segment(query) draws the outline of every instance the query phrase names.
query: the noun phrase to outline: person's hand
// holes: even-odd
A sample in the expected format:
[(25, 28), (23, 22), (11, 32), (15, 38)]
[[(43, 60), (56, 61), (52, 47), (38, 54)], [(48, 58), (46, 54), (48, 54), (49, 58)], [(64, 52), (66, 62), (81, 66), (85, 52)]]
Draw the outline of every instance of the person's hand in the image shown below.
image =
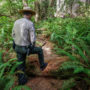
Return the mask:
[(13, 41), (13, 48), (15, 51), (15, 45), (16, 47), (14, 40)]
[(35, 47), (36, 42), (34, 42), (33, 45)]
[(28, 49), (27, 50), (27, 54), (29, 57), (30, 53), (31, 52), (32, 52), (35, 46), (35, 42), (32, 44), (30, 44)]
[(33, 50), (35, 46), (34, 42), (33, 44), (30, 44), (30, 50)]

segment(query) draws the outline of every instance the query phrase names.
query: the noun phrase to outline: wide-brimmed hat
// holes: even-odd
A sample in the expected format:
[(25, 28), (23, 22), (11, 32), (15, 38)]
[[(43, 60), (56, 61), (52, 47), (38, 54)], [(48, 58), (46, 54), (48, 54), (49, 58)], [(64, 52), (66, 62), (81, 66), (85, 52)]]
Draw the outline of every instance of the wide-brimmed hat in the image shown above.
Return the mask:
[(19, 13), (23, 13), (22, 14), (26, 11), (32, 13), (30, 14), (35, 15), (37, 13), (34, 11), (29, 7), (25, 7), (21, 10), (19, 10)]

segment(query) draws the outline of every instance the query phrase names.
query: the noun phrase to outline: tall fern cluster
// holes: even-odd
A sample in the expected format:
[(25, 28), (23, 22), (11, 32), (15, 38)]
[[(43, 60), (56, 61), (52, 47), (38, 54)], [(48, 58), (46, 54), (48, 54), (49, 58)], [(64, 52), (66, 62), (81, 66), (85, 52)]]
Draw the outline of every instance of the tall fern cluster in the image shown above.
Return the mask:
[(0, 48), (10, 48), (12, 44), (12, 39), (11, 35), (13, 23), (13, 19), (11, 22), (11, 19), (7, 17), (3, 16), (4, 17), (0, 17)]
[(3, 53), (5, 52), (1, 51), (0, 52), (0, 90), (10, 90), (12, 87), (12, 90), (20, 90), (25, 89), (26, 90), (30, 90), (30, 88), (26, 86), (16, 86), (15, 83), (17, 80), (17, 78), (15, 74), (18, 72), (15, 72), (16, 69), (19, 64), (21, 64), (21, 63), (16, 61), (16, 58), (11, 59), (6, 62), (5, 61), (7, 60), (3, 60)]
[(39, 27), (39, 28), (43, 26), (45, 29), (46, 27), (47, 36), (49, 36), (51, 41), (55, 43), (55, 49), (54, 49), (57, 54), (64, 55), (68, 56), (70, 60), (66, 62), (65, 61), (55, 73), (54, 71), (54, 76), (61, 78), (64, 78), (65, 80), (61, 89), (59, 90), (71, 90), (69, 89), (73, 88), (77, 90), (80, 88), (80, 90), (89, 90), (90, 88), (90, 78), (89, 80), (90, 74), (90, 18), (69, 18), (63, 19), (59, 18), (55, 19), (57, 18), (53, 19), (48, 19), (48, 21), (43, 21)]
[[(60, 54), (61, 53), (62, 55), (62, 53), (68, 56), (69, 56), (70, 60), (66, 62), (64, 62), (61, 66), (56, 72), (57, 73), (56, 76), (59, 77), (64, 77), (64, 78), (68, 77), (64, 82), (63, 87), (60, 89), (65, 90), (67, 90), (74, 87), (75, 88), (78, 90), (78, 88), (81, 88), (81, 90), (89, 90), (90, 88), (90, 60), (88, 56), (87, 57), (88, 53), (84, 54), (84, 52), (83, 52), (85, 49), (84, 50), (79, 48), (79, 47), (78, 45), (75, 49), (77, 50), (77, 53), (75, 54), (76, 53), (72, 54), (61, 49), (58, 50), (60, 50), (59, 53)], [(89, 52), (89, 48), (88, 51), (86, 52)], [(75, 55), (77, 54), (78, 56)]]

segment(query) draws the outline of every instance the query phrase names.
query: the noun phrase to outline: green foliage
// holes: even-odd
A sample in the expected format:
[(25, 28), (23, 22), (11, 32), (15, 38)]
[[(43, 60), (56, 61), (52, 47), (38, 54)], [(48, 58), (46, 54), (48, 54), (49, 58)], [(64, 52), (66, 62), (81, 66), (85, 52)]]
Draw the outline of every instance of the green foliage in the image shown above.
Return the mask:
[[(82, 43), (82, 48), (81, 48), (78, 46), (72, 43), (69, 44), (72, 44), (74, 46), (75, 50), (74, 54), (72, 54), (68, 52), (61, 49), (57, 49), (59, 50), (59, 54), (62, 53), (69, 56), (71, 60), (63, 63), (57, 72), (59, 73), (57, 74), (62, 74), (58, 72), (64, 71), (62, 72), (64, 72), (68, 71), (70, 75), (71, 73), (73, 78), (75, 81), (78, 81), (76, 80), (80, 78), (81, 83), (82, 82), (87, 82), (85, 84), (86, 86), (89, 85), (90, 79), (89, 80), (90, 74), (90, 68), (89, 70), (90, 66), (90, 62), (89, 59), (87, 55), (90, 55), (88, 54), (89, 50), (90, 49), (87, 49), (83, 48), (83, 44)], [(72, 82), (77, 85), (79, 84), (77, 82)], [(85, 51), (87, 52), (86, 55), (82, 52)], [(65, 72), (64, 74), (64, 78), (66, 76)], [(72, 58), (72, 57), (76, 57), (77, 58)], [(68, 80), (69, 82), (70, 77)], [(78, 56), (76, 56), (77, 53)], [(89, 82), (86, 81), (87, 79), (88, 81)], [(69, 86), (69, 83), (68, 84)]]
[(3, 62), (3, 54), (0, 50), (0, 64), (4, 63)]
[(12, 90), (21, 90), (23, 89), (28, 90), (32, 90), (30, 88), (24, 85), (22, 86), (18, 85), (20, 86), (16, 86), (14, 85), (16, 80), (16, 77), (8, 75), (9, 76), (6, 76), (2, 78), (0, 78), (0, 88), (3, 90), (10, 90), (12, 87)]
[(0, 52), (0, 58), (1, 60), (0, 61), (3, 63), (0, 63), (0, 88), (3, 90), (10, 90), (10, 88), (13, 88), (13, 90), (22, 90), (24, 88), (26, 90), (30, 90), (30, 88), (26, 86), (15, 86), (15, 81), (17, 81), (17, 79), (15, 75), (16, 72), (15, 71), (18, 65), (22, 64), (21, 63), (16, 61), (16, 58), (11, 59), (6, 62), (3, 62), (6, 60), (3, 60), (3, 53), (5, 52)]
[(0, 78), (0, 88), (3, 90), (7, 90), (12, 87), (12, 86), (14, 83), (14, 78), (11, 78), (13, 77), (8, 75), (8, 77), (6, 77)]
[(52, 41), (59, 47), (66, 50), (67, 51), (72, 50), (72, 46), (68, 44), (70, 43), (68, 42), (72, 42), (72, 41), (79, 44), (80, 39), (81, 40), (83, 40), (86, 42), (83, 42), (87, 44), (85, 45), (89, 45), (90, 43), (90, 38), (89, 40), (90, 32), (90, 26), (89, 22), (90, 24), (90, 19), (88, 18), (68, 18), (64, 19), (58, 18), (50, 18), (46, 21), (44, 21), (40, 23), (39, 24), (38, 28), (42, 28), (40, 27), (46, 28), (47, 31), (46, 32), (47, 35), (50, 36), (51, 40)]
[(2, 13), (2, 15), (11, 16), (11, 15), (15, 16), (15, 15), (19, 16), (18, 13), (18, 9), (21, 9), (23, 7), (22, 0), (16, 0), (18, 1), (12, 0), (2, 0), (4, 1), (0, 1), (1, 4), (2, 2), (0, 9), (0, 13)]
[[(66, 19), (58, 18), (51, 18), (49, 17), (53, 17), (55, 10), (56, 7), (48, 7), (49, 2), (47, 1), (41, 5), (42, 18), (45, 17), (45, 19), (48, 18), (48, 20), (39, 22), (36, 24), (36, 28), (44, 28), (47, 30), (43, 33), (45, 34), (49, 37), (52, 42), (55, 43), (55, 48), (54, 50), (57, 54), (64, 55), (68, 56), (70, 60), (66, 62), (64, 62), (61, 66), (55, 73), (56, 77), (65, 77), (68, 79), (66, 80), (65, 80), (63, 85), (61, 89), (59, 90), (69, 90), (75, 86), (79, 85), (78, 84), (78, 81), (82, 84), (84, 81), (86, 86), (89, 85), (90, 85), (90, 78), (89, 80), (90, 74), (90, 60), (89, 62), (90, 54), (90, 50), (89, 52), (90, 46), (90, 26), (89, 9), (86, 8), (90, 6), (85, 7), (81, 2), (79, 2), (81, 10), (80, 8), (79, 12), (85, 16), (88, 16), (85, 18), (64, 18)], [(10, 88), (12, 88), (15, 82), (16, 78), (17, 77), (14, 77), (16, 67), (21, 63), (16, 62), (16, 58), (12, 59), (8, 58), (9, 57), (7, 53), (7, 55), (3, 57), (3, 53), (2, 49), (6, 48), (9, 49), (12, 47), (12, 39), (11, 34), (13, 25), (13, 21), (19, 17), (18, 10), (23, 8), (22, 0), (0, 0), (0, 17), (0, 51), (0, 88), (2, 88), (2, 90), (10, 90)], [(28, 87), (24, 86), (14, 86), (13, 90), (22, 90), (21, 88), (25, 89), (26, 90), (30, 90)], [(67, 1), (63, 4), (67, 4), (67, 7), (71, 7), (72, 8), (73, 3), (75, 0), (65, 0)], [(28, 3), (30, 7), (34, 8), (33, 1), (36, 1), (34, 0), (28, 0)], [(48, 8), (45, 12), (45, 9), (44, 7)], [(47, 17), (46, 14), (43, 13), (47, 13)], [(87, 90), (89, 89), (84, 89)], [(78, 1), (80, 0), (77, 0)], [(53, 12), (50, 12), (51, 11)], [(5, 62), (6, 61), (8, 62)]]
[[(13, 75), (17, 66), (22, 63), (17, 62), (16, 59), (16, 58), (12, 59), (11, 59), (7, 62), (0, 64), (0, 78), (2, 78), (5, 73), (8, 74)], [(13, 66), (13, 67), (12, 68), (12, 66)], [(9, 71), (9, 72), (8, 73), (8, 71)]]
[[(75, 52), (74, 55), (69, 53), (70, 52), (67, 52), (61, 49), (57, 49), (59, 50), (59, 54), (62, 53), (69, 56), (71, 60), (63, 63), (60, 68), (59, 68), (57, 72), (59, 74), (58, 77), (61, 73), (62, 71), (63, 73), (64, 78), (66, 75), (67, 77), (67, 73), (65, 72), (69, 72), (68, 75), (69, 76), (70, 76), (71, 73), (72, 75), (72, 77), (74, 80), (71, 85), (74, 85), (72, 84), (77, 85), (78, 85), (77, 80), (78, 79), (80, 78), (81, 83), (82, 82), (87, 82), (85, 83), (86, 87), (88, 85), (90, 85), (89, 81), (90, 82), (89, 76), (90, 78), (90, 68), (89, 70), (90, 66), (90, 64), (89, 57), (88, 59), (86, 55), (84, 55), (83, 50), (76, 45), (74, 45), (74, 46), (77, 51), (77, 55), (80, 57), (75, 56)], [(65, 84), (65, 87), (68, 87), (69, 85), (70, 80), (69, 79), (71, 78), (69, 77), (68, 81), (67, 79), (63, 85), (64, 86)], [(77, 58), (72, 58), (72, 57), (76, 57)], [(88, 49), (87, 53), (89, 51)], [(64, 89), (66, 90), (68, 89)], [(66, 84), (67, 82), (67, 85)]]
[(11, 90), (20, 90), (24, 89), (27, 90), (31, 90), (29, 87), (25, 86), (17, 86)]
[(29, 6), (34, 9), (34, 2), (37, 0), (27, 0), (28, 6)]
[(69, 90), (76, 85), (75, 84), (74, 82), (76, 81), (72, 78), (71, 78), (68, 80), (64, 81), (64, 83), (61, 89), (59, 90)]
[(12, 39), (11, 35), (13, 23), (10, 19), (10, 18), (3, 16), (4, 17), (0, 17), (0, 40), (1, 38), (0, 43), (0, 47), (4, 48), (2, 47), (6, 48), (4, 47), (9, 48), (10, 48), (12, 44)]
[[(90, 78), (90, 60), (89, 62), (90, 54), (90, 50), (89, 52), (90, 46), (89, 47), (90, 43), (90, 18), (67, 18), (63, 19), (59, 18), (50, 18), (46, 21), (41, 22), (43, 23), (38, 23), (41, 25), (37, 28), (41, 28), (43, 26), (44, 29), (45, 27), (47, 31), (46, 32), (47, 36), (49, 36), (51, 41), (55, 44), (55, 48), (54, 50), (57, 54), (61, 55), (65, 55), (69, 57), (70, 60), (66, 62), (65, 61), (55, 73), (54, 71), (54, 76), (61, 78), (67, 78), (63, 84), (62, 88), (59, 90), (69, 90), (75, 86), (78, 86), (78, 79), (79, 81), (79, 82), (84, 83), (85, 81), (85, 87), (88, 87), (90, 81), (89, 76)], [(80, 85), (79, 87), (81, 88)]]

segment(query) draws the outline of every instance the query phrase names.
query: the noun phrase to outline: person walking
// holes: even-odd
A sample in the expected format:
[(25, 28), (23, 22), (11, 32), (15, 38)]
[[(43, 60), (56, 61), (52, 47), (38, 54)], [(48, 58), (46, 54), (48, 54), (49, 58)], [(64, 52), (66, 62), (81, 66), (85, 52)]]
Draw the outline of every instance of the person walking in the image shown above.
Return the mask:
[(19, 11), (22, 15), (23, 13), (23, 18), (16, 20), (13, 27), (12, 31), (13, 43), (13, 47), (17, 55), (17, 58), (19, 62), (23, 62), (17, 67), (17, 70), (19, 70), (23, 71), (23, 73), (19, 73), (18, 76), (19, 85), (23, 85), (27, 82), (27, 78), (25, 72), (25, 68), (26, 56), (30, 55), (31, 54), (38, 54), (39, 64), (40, 62), (40, 68), (42, 71), (46, 68), (47, 64), (47, 63), (44, 62), (44, 57), (42, 48), (38, 47), (35, 46), (36, 39), (35, 30), (34, 24), (31, 20), (31, 18), (34, 14), (35, 16), (35, 11), (34, 11), (29, 7), (24, 7), (23, 9)]

